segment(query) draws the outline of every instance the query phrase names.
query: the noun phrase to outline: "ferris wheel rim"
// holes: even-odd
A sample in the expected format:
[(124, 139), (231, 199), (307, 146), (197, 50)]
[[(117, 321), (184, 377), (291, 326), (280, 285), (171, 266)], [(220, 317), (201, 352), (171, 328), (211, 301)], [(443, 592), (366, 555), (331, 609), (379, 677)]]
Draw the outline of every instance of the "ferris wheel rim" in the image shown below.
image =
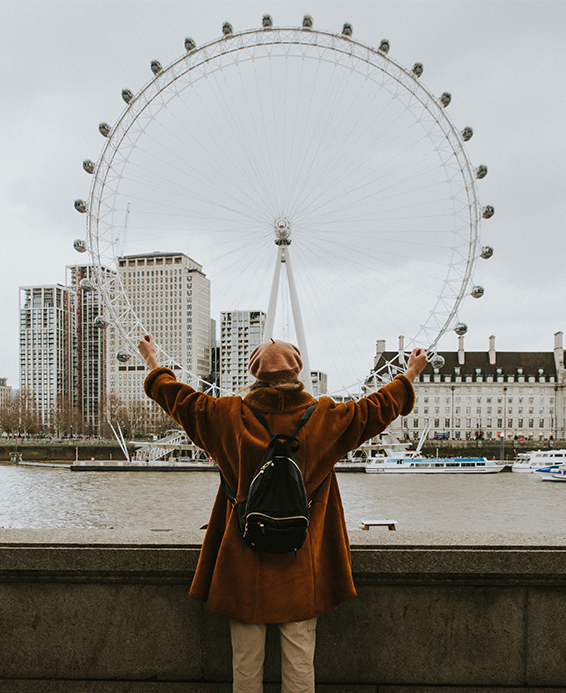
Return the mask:
[[(131, 332), (143, 330), (143, 324), (136, 315), (123, 286), (117, 287), (115, 279), (111, 287), (101, 269), (103, 260), (100, 247), (99, 228), (100, 201), (116, 155), (119, 151), (124, 136), (144, 111), (146, 107), (167, 90), (181, 75), (175, 73), (175, 69), (184, 64), (188, 66), (183, 74), (236, 52), (249, 50), (266, 45), (283, 45), (284, 41), (276, 39), (286, 33), (287, 45), (304, 46), (322, 48), (316, 41), (320, 37), (336, 45), (323, 45), (323, 50), (352, 56), (352, 48), (366, 53), (367, 58), (379, 59), (385, 66), (392, 67), (397, 71), (401, 86), (408, 88), (400, 79), (407, 80), (416, 95), (426, 94), (428, 106), (422, 103), (430, 114), (432, 106), (436, 109), (434, 118), (437, 124), (445, 126), (451, 148), (461, 165), (462, 177), (469, 202), (470, 227), (470, 246), (463, 280), (451, 310), (430, 346), (430, 350), (434, 349), (440, 339), (451, 327), (469, 287), (473, 268), (477, 255), (479, 225), (481, 216), (472, 166), (466, 152), (460, 135), (437, 98), (413, 75), (390, 57), (381, 51), (342, 35), (313, 29), (306, 30), (294, 27), (274, 27), (267, 29), (251, 29), (218, 38), (188, 52), (165, 67), (132, 98), (111, 130), (98, 160), (89, 195), (87, 222), (88, 247), (105, 304), (109, 307), (116, 326), (128, 344), (132, 345)], [(149, 101), (144, 105), (140, 97), (151, 94), (151, 89), (155, 92)], [(176, 362), (161, 349), (162, 356), (171, 365)], [(123, 328), (126, 313), (130, 322), (129, 330)], [(260, 38), (271, 37), (271, 41), (252, 41)], [(116, 309), (119, 302), (115, 299), (118, 293), (123, 303)], [(241, 44), (244, 39), (253, 39), (248, 45)], [(215, 54), (209, 54), (216, 49), (223, 49)], [(204, 59), (200, 62), (195, 61), (199, 55)], [(360, 61), (365, 59), (359, 56), (353, 56)]]

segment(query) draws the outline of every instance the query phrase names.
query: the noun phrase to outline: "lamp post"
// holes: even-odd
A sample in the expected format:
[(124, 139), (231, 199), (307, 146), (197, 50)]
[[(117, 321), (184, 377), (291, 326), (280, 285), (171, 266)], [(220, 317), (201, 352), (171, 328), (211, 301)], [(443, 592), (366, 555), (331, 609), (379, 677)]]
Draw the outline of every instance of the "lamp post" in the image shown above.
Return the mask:
[(502, 425), (500, 445), (500, 461), (504, 461), (505, 457), (504, 456), (504, 445), (506, 430), (506, 410), (507, 404), (506, 399), (507, 387), (503, 387), (503, 402), (502, 421)]

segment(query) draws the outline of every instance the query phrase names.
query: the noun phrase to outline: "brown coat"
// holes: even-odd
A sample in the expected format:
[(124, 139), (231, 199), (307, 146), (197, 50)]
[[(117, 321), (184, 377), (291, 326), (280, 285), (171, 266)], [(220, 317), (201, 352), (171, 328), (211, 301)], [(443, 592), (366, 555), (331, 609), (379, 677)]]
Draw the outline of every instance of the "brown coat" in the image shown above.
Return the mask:
[[(372, 395), (356, 402), (336, 403), (329, 398), (323, 397), (306, 425), (297, 435), (301, 445), (297, 457), (301, 465), (308, 494), (312, 494), (330, 472), (330, 478), (312, 509), (306, 542), (296, 555), (254, 552), (246, 546), (238, 532), (235, 513), (220, 489), (216, 497), (190, 593), (192, 597), (205, 601), (209, 610), (243, 622), (258, 623), (276, 623), (309, 619), (323, 613), (356, 594), (351, 573), (349, 544), (339, 490), (333, 466), (345, 454), (382, 431), (400, 414), (407, 415), (414, 405), (414, 392), (410, 381), (405, 376), (399, 376)], [(173, 372), (165, 368), (156, 368), (146, 378), (145, 391), (175, 420), (182, 425), (189, 437), (215, 460), (239, 501), (245, 499), (253, 475), (268, 445), (270, 435), (246, 405), (263, 412), (275, 433), (291, 433), (305, 408), (316, 400), (306, 392), (284, 392), (270, 388), (259, 388), (242, 399), (238, 396), (214, 398), (177, 381)]]

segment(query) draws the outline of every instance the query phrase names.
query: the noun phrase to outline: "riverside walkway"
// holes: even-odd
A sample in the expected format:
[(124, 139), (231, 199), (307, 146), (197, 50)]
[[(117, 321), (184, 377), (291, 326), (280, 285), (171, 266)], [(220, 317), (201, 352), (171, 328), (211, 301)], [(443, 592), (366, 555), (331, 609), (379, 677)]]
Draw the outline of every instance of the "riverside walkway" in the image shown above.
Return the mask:
[[(351, 532), (353, 567), (359, 597), (320, 617), (316, 659), (317, 689), (325, 693), (493, 693), (566, 691), (566, 532), (550, 535), (398, 532), (378, 528)], [(229, 693), (231, 676), (228, 622), (187, 597), (187, 591), (198, 557), (202, 533), (169, 531), (124, 532), (113, 530), (4, 530), (0, 530), (0, 689), (1, 693)], [(279, 664), (275, 631), (269, 631), (270, 645), (265, 667), (266, 693), (278, 690)]]

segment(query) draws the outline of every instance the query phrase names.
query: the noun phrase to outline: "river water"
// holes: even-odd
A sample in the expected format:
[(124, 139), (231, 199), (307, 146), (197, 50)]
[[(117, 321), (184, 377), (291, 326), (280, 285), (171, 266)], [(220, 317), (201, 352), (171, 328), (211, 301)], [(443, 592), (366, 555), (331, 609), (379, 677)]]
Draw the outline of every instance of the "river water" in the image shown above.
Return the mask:
[[(72, 472), (68, 469), (41, 468), (0, 465), (0, 527), (13, 528), (197, 529), (207, 522), (219, 482), (218, 475), (211, 472)], [(398, 530), (546, 532), (563, 530), (566, 525), (566, 484), (542, 482), (537, 475), (502, 472), (484, 475), (381, 475), (358, 473), (342, 473), (338, 475), (348, 527), (356, 529), (362, 520), (386, 518), (396, 520)]]

